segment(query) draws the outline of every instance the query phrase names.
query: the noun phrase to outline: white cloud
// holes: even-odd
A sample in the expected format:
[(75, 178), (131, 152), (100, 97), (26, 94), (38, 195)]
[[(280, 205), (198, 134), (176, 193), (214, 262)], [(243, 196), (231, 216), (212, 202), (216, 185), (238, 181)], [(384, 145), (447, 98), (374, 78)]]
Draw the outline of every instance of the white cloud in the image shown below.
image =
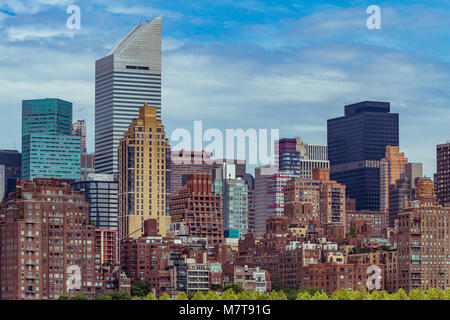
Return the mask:
[(43, 11), (51, 7), (58, 7), (67, 6), (73, 3), (76, 0), (3, 0), (0, 4), (0, 8), (6, 9), (16, 14), (35, 14)]
[(60, 28), (41, 28), (36, 26), (32, 26), (28, 25), (29, 26), (16, 27), (12, 27), (6, 28), (7, 39), (10, 41), (18, 41), (35, 40), (51, 38), (59, 36), (72, 38), (76, 32), (68, 29)]

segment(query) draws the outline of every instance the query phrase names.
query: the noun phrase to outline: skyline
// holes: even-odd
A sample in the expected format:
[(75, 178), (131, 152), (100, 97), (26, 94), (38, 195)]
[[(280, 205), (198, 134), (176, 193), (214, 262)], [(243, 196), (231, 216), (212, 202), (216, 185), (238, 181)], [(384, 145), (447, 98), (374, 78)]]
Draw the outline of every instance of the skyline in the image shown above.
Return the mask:
[[(389, 101), (393, 112), (400, 114), (400, 149), (411, 162), (424, 162), (424, 175), (433, 176), (436, 164), (436, 145), (447, 142), (445, 122), (450, 114), (448, 107), (450, 96), (445, 89), (450, 80), (448, 18), (450, 6), (434, 0), (423, 6), (412, 0), (410, 5), (397, 5), (390, 1), (377, 1), (382, 11), (382, 30), (368, 30), (365, 25), (367, 1), (347, 1), (339, 5), (291, 3), (269, 1), (262, 4), (246, 1), (235, 4), (221, 0), (207, 9), (197, 3), (178, 4), (156, 1), (146, 6), (142, 0), (131, 7), (116, 1), (89, 1), (42, 0), (37, 1), (3, 1), (0, 5), (0, 49), (4, 53), (0, 62), (0, 110), (10, 116), (0, 118), (0, 134), (13, 138), (1, 140), (0, 149), (20, 149), (20, 107), (22, 100), (53, 97), (71, 101), (74, 105), (73, 120), (86, 119), (88, 128), (88, 152), (94, 152), (94, 83), (95, 61), (106, 55), (139, 22), (157, 15), (162, 15), (163, 50), (162, 65), (162, 118), (169, 134), (178, 127), (192, 130), (194, 120), (202, 120), (206, 128), (232, 129), (243, 128), (280, 128), (280, 137), (301, 137), (307, 143), (326, 144), (326, 120), (343, 115), (344, 105), (366, 100)], [(66, 30), (67, 6), (72, 3), (81, 7), (81, 30)]]

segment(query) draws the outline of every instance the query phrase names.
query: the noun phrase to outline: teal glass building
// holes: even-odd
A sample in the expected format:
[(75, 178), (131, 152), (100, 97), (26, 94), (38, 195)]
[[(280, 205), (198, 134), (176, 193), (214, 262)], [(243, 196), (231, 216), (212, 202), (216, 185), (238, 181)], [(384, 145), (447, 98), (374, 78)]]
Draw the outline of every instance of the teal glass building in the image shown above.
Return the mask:
[(72, 103), (58, 99), (23, 100), (22, 105), (22, 180), (32, 180), (35, 178), (55, 178), (69, 180), (80, 179), (81, 163), (81, 137), (71, 136), (72, 130)]

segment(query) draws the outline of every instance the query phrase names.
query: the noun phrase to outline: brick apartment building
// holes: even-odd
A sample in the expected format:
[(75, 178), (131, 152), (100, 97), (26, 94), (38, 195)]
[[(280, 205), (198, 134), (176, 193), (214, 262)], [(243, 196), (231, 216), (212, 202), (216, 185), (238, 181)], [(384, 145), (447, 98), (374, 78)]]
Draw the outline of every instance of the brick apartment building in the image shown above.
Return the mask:
[[(35, 179), (31, 181), (18, 181), (15, 192), (11, 194), (10, 198), (0, 209), (5, 216), (5, 220), (0, 224), (0, 299), (5, 300), (49, 300), (56, 299), (62, 295), (73, 295), (82, 294), (90, 298), (95, 297), (96, 287), (102, 285), (97, 280), (96, 268), (99, 267), (99, 260), (95, 255), (95, 226), (89, 222), (88, 205), (84, 200), (84, 195), (70, 190), (70, 186), (54, 179)], [(73, 288), (68, 287), (68, 279), (75, 279)]]
[(170, 214), (173, 222), (186, 222), (189, 228), (189, 234), (193, 237), (207, 237), (210, 244), (219, 244), (223, 243), (223, 226), (222, 203), (222, 199), (220, 194), (212, 193), (211, 184), (211, 176), (208, 174), (190, 174), (187, 178), (187, 185), (171, 197), (170, 208)]
[(415, 200), (411, 202), (409, 207), (404, 208), (403, 212), (398, 215), (398, 286), (408, 292), (412, 289), (422, 288), (424, 291), (432, 288), (439, 287), (445, 290), (450, 288), (449, 277), (450, 279), (450, 254), (449, 250), (450, 246), (449, 238), (450, 230), (450, 207), (445, 207), (438, 205), (435, 197), (433, 182), (428, 178), (420, 178), (417, 183)]

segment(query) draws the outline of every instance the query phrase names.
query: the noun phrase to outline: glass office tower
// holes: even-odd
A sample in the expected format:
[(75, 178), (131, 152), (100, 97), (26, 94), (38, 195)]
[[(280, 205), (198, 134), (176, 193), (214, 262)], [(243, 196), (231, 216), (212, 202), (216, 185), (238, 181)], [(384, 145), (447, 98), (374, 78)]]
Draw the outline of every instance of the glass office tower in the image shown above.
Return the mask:
[(26, 100), (22, 102), (22, 167), (21, 180), (32, 180), (35, 178), (54, 178), (72, 180), (80, 178), (81, 156), (81, 142), (80, 137), (75, 137), (71, 135), (72, 131), (72, 103), (63, 100), (46, 98), (48, 99)]
[(328, 120), (328, 157), (331, 168), (331, 179), (347, 186), (346, 192), (348, 197), (356, 200), (356, 210), (378, 211), (380, 207), (380, 160), (385, 156), (386, 146), (399, 146), (399, 117), (397, 113), (390, 113), (390, 102), (380, 102), (366, 101), (345, 106), (345, 116)]
[(135, 27), (106, 57), (96, 61), (95, 110), (95, 165), (96, 173), (118, 173), (118, 147), (119, 141), (127, 130), (133, 119), (139, 117), (139, 108), (146, 103), (151, 106), (157, 106), (157, 119), (161, 120), (161, 18), (159, 17)]

